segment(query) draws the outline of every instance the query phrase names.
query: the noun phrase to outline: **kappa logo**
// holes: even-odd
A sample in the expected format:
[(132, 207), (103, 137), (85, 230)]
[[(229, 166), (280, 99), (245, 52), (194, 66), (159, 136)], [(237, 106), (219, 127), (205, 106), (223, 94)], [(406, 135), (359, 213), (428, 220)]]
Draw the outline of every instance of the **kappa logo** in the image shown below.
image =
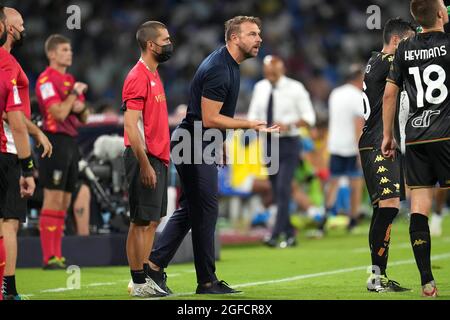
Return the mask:
[(390, 180), (386, 177), (382, 177), (380, 181), (380, 184), (385, 184), (391, 182), (391, 180)]
[(378, 167), (377, 173), (381, 173), (388, 172), (388, 169), (383, 166), (379, 166), (381, 167)]
[(382, 194), (383, 195), (388, 195), (394, 193), (388, 188), (384, 188)]
[(400, 185), (401, 184), (398, 183), (394, 184), (394, 185), (396, 189), (396, 190), (400, 190)]
[(376, 160), (375, 158), (375, 163), (384, 161), (386, 159), (381, 155), (377, 155)]
[(422, 245), (427, 243), (427, 241), (420, 239), (416, 240), (415, 240), (413, 244), (413, 247)]
[(154, 87), (156, 84), (154, 81), (150, 81), (151, 86)]

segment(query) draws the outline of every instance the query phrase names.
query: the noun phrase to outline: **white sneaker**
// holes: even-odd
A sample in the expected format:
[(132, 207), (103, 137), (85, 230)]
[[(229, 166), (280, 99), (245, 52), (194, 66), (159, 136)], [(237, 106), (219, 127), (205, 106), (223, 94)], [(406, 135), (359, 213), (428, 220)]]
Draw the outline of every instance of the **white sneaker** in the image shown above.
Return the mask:
[(146, 278), (146, 283), (142, 284), (138, 284), (132, 283), (130, 294), (133, 297), (147, 298), (154, 297), (158, 297), (165, 296), (165, 295), (155, 290), (151, 283)]
[(128, 284), (127, 290), (130, 295), (133, 287), (133, 281), (131, 278)]
[(432, 217), (430, 224), (430, 235), (433, 236), (440, 237), (442, 234), (442, 222), (443, 218), (442, 215), (439, 215), (433, 212)]

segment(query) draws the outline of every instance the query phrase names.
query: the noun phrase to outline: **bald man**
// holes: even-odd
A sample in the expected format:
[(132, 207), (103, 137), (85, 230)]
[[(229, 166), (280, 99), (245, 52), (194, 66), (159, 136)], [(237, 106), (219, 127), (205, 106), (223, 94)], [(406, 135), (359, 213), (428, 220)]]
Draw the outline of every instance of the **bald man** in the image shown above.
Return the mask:
[[(17, 160), (17, 149), (11, 134), (11, 130), (7, 121), (3, 120), (3, 124), (4, 130), (1, 130), (0, 135), (2, 141), (6, 141), (6, 144), (2, 144), (1, 152), (4, 153), (9, 160), (9, 168), (10, 172), (5, 206), (1, 208), (4, 221), (2, 228), (7, 258), (6, 260), (5, 275), (2, 288), (3, 297), (7, 300), (20, 300), (20, 296), (17, 292), (15, 282), (15, 271), (17, 255), (17, 234), (20, 222), (25, 222), (27, 211), (27, 201), (20, 196), (18, 186), (21, 170), (20, 165)], [(29, 120), (31, 112), (29, 93), (29, 81), (24, 71), (11, 53), (12, 49), (20, 47), (24, 43), (25, 33), (24, 22), (20, 13), (15, 9), (6, 7), (3, 11), (6, 17), (6, 41), (0, 49), (0, 69), (6, 73), (11, 83), (17, 86), (18, 94), (22, 103), (22, 111), (25, 115), (24, 119), (29, 133), (34, 139), (37, 145), (43, 145), (43, 151), (42, 156), (50, 156), (52, 152), (52, 146), (47, 138), (39, 128)]]
[[(285, 66), (280, 57), (270, 55), (264, 58), (263, 63), (264, 79), (256, 83), (249, 109), (248, 116), (249, 120), (258, 119), (267, 119), (267, 126), (278, 125), (281, 131), (276, 137), (279, 141), (279, 172), (270, 176), (274, 198), (277, 206), (277, 216), (275, 225), (271, 235), (264, 243), (269, 246), (274, 247), (279, 246), (283, 248), (297, 245), (294, 229), (290, 222), (289, 215), (289, 205), (291, 197), (291, 181), (300, 158), (300, 144), (299, 127), (309, 127), (315, 125), (315, 113), (308, 92), (300, 82), (285, 76)], [(284, 234), (284, 240), (279, 243), (279, 237)], [(270, 151), (270, 145), (268, 145), (268, 154)]]

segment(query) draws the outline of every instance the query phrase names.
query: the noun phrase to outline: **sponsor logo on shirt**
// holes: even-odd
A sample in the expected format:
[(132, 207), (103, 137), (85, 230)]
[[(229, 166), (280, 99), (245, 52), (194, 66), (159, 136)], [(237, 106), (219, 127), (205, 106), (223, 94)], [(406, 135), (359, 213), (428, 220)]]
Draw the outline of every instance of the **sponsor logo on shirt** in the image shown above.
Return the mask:
[(158, 103), (166, 101), (166, 97), (165, 94), (158, 94), (160, 95), (156, 95), (155, 98)]
[(41, 85), (40, 86), (40, 90), (42, 97), (43, 100), (45, 100), (51, 97), (55, 96), (55, 92), (53, 86), (50, 82), (48, 82)]

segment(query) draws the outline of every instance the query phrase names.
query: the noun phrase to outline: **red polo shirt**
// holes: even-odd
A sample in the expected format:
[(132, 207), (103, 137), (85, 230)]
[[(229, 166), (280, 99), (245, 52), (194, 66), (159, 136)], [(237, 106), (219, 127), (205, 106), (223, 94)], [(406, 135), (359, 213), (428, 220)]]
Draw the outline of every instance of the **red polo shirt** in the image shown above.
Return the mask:
[[(141, 60), (130, 70), (123, 87), (122, 100), (125, 104), (127, 109), (142, 111), (142, 118), (137, 126), (145, 143), (146, 152), (155, 157), (161, 160), (168, 165), (170, 156), (170, 141), (168, 119), (168, 115), (165, 92), (158, 72), (151, 72)], [(126, 131), (124, 129), (124, 141), (126, 146), (130, 146)]]
[[(0, 116), (5, 112), (16, 111), (18, 110), (23, 111), (23, 105), (20, 97), (18, 88), (11, 83), (10, 74), (0, 69)], [(4, 122), (0, 120), (0, 151), (3, 153), (13, 153), (8, 144), (8, 134), (9, 133), (5, 132)]]
[[(5, 72), (5, 77), (9, 79), (10, 84), (14, 87), (22, 103), (21, 104), (22, 110), (27, 118), (31, 118), (31, 112), (29, 92), (29, 80), (22, 68), (13, 55), (7, 51), (2, 47), (0, 47), (0, 69)], [(7, 153), (17, 154), (17, 152), (12, 135), (11, 131), (7, 123), (3, 122), (1, 131), (2, 147), (2, 152), (5, 147)]]
[[(54, 119), (48, 110), (52, 105), (60, 103), (65, 100), (72, 90), (75, 83), (75, 79), (71, 74), (67, 73), (63, 74), (56, 70), (48, 66), (45, 71), (41, 73), (37, 80), (36, 89), (35, 89), (41, 113), (43, 116), (43, 129), (48, 132), (55, 133), (62, 133), (74, 137), (78, 135), (78, 127), (80, 126), (80, 122), (75, 114), (71, 113), (67, 116), (65, 120), (61, 122)], [(84, 103), (85, 99), (83, 95), (77, 98), (80, 101)]]

